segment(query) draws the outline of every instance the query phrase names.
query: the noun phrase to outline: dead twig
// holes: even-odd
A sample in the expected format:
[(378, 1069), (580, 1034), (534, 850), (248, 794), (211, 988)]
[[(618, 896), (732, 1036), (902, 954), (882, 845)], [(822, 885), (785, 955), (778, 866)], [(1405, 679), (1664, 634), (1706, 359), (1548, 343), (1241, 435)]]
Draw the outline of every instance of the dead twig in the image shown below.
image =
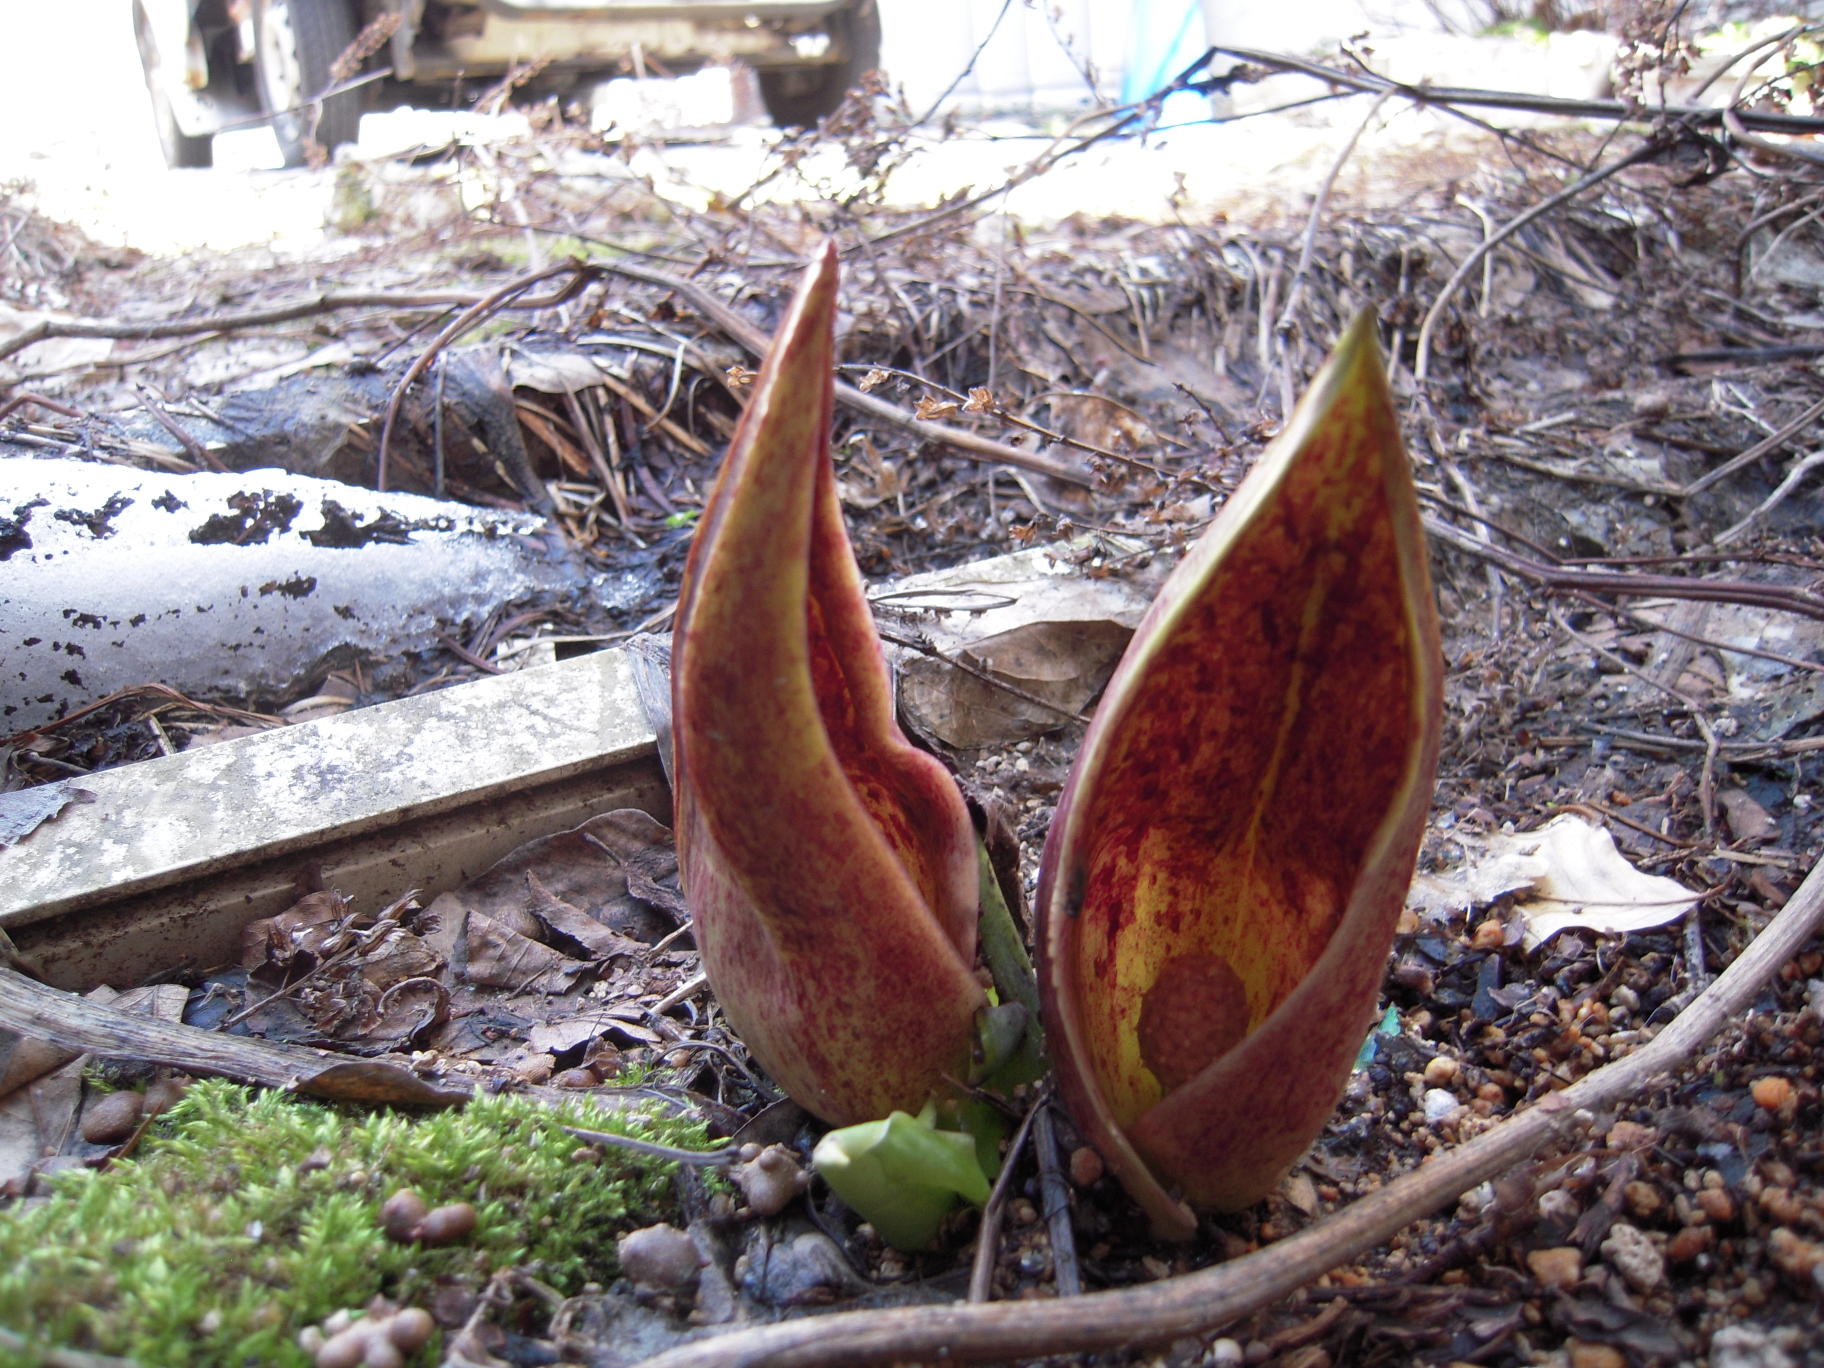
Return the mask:
[(1824, 621), (1824, 596), (1803, 589), (1733, 580), (1712, 580), (1673, 576), (1593, 571), (1527, 557), (1483, 541), (1441, 520), (1427, 517), (1424, 523), (1429, 536), (1483, 559), (1554, 591), (1582, 591), (1625, 597), (1645, 596), (1733, 603), (1787, 612)]
[(401, 927), (402, 913), (419, 910), (417, 890), (412, 890), (377, 915), (368, 926), (360, 927), (355, 924), (364, 919), (360, 913), (348, 914), (339, 919), (331, 939), (347, 937), (346, 942), (302, 975), (225, 1017), (220, 1025), (224, 1031), (246, 1020), (278, 1000), (296, 995), (306, 987), (332, 976), (352, 964), (363, 964), (377, 943)]
[(287, 1091), (325, 1097), (444, 1106), (467, 1100), (472, 1084), (458, 1077), (447, 1087), (425, 1081), (407, 1068), (373, 1059), (355, 1059), (317, 1049), (207, 1031), (126, 1012), (39, 984), (12, 970), (0, 966), (0, 1028), (67, 1048), (242, 1080)]
[(588, 1143), (694, 1166), (730, 1166), (740, 1160), (742, 1146), (732, 1144), (708, 1151), (686, 1149), (618, 1134), (568, 1125), (562, 1128), (569, 1134)]
[[(1362, 70), (1350, 71), (1281, 54), (1221, 45), (1211, 51), (1273, 69), (1302, 74), (1359, 92), (1377, 94), (1390, 90), (1419, 105), (1480, 107), (1557, 115), (1569, 119), (1598, 119), (1635, 123), (1649, 118), (1677, 121), (1695, 128), (1723, 126), (1723, 107), (1663, 106), (1646, 109), (1622, 100), (1604, 99), (1585, 100), (1482, 88), (1413, 86)], [(1824, 118), (1745, 109), (1735, 111), (1740, 125), (1753, 131), (1804, 136), (1824, 133)]]
[[(836, 400), (851, 410), (900, 429), (925, 442), (950, 447), (974, 459), (1015, 466), (1084, 488), (1095, 488), (1095, 476), (1068, 465), (977, 434), (917, 418), (888, 401), (869, 395), (840, 380), (836, 385)], [(624, 259), (593, 263), (600, 269), (674, 292), (755, 357), (763, 355), (770, 341), (764, 333), (701, 284)]]
[[(1739, 77), (1727, 103), (1722, 110), (1722, 124), (1730, 135), (1740, 143), (1777, 157), (1818, 165), (1824, 163), (1824, 157), (1798, 143), (1776, 143), (1750, 130), (1744, 122), (1741, 100), (1757, 68), (1751, 63)], [(1795, 28), (1776, 38), (1771, 38), (1756, 47), (1771, 46), (1794, 37), (1803, 32), (1803, 28)]]
[(1574, 596), (1597, 608), (1651, 629), (1713, 651), (1769, 661), (1803, 673), (1824, 673), (1824, 663), (1804, 659), (1800, 657), (1767, 649), (1733, 644), (1685, 630), (1641, 613), (1614, 605), (1593, 594), (1578, 593)]
[(992, 1292), (992, 1280), (999, 1243), (999, 1231), (1020, 1157), (1025, 1147), (1033, 1124), (1046, 1105), (1042, 1098), (1032, 1104), (1009, 1142), (1006, 1154), (978, 1226), (976, 1247), (972, 1262), (968, 1299), (972, 1303), (988, 1302)]
[(0, 420), (4, 420), (19, 409), (28, 404), (45, 408), (71, 419), (80, 419), (83, 415), (81, 410), (58, 402), (33, 392), (21, 392), (6, 400), (4, 404), (0, 404)]
[(1787, 498), (1811, 472), (1824, 465), (1824, 449), (1807, 455), (1795, 464), (1778, 485), (1763, 501), (1736, 523), (1714, 538), (1714, 545), (1722, 547), (1741, 539), (1751, 528)]
[[(1207, 489), (1216, 490), (1216, 485), (1196, 477), (1179, 476), (1151, 462), (1067, 435), (1013, 413), (987, 388), (976, 389), (965, 395), (937, 382), (903, 369), (860, 363), (839, 365), (838, 370), (860, 370), (870, 377), (877, 374), (899, 378), (945, 395), (949, 403), (939, 407), (974, 414), (986, 414), (1057, 445), (1065, 446), (1170, 481), (1181, 479)], [(1130, 415), (1132, 410), (1120, 405)]]
[(1627, 168), (1655, 159), (1665, 150), (1669, 139), (1662, 133), (1655, 133), (1633, 151), (1603, 167), (1590, 171), (1559, 192), (1533, 205), (1484, 238), (1464, 259), (1438, 292), (1424, 318), (1418, 331), (1413, 378), (1418, 386), (1425, 386), (1428, 376), (1432, 333), (1438, 320), (1460, 286), (1493, 250), (1529, 224), (1578, 197)]
[[(1586, 724), (1588, 734), (1608, 738), (1617, 745), (1655, 755), (1664, 755), (1685, 752), (1708, 751), (1710, 743), (1700, 739), (1658, 734), (1607, 725)], [(1719, 753), (1727, 752), (1732, 761), (1742, 762), (1810, 754), (1824, 750), (1824, 737), (1809, 737), (1795, 740), (1779, 739), (1764, 741), (1727, 741), (1719, 739), (1714, 743)], [(1580, 739), (1572, 744), (1588, 744)]]
[(1655, 677), (1616, 652), (1591, 639), (1571, 626), (1556, 605), (1548, 605), (1548, 614), (1555, 625), (1569, 638), (1585, 649), (1607, 661), (1618, 670), (1639, 680), (1647, 686), (1660, 690), (1676, 701), (1703, 726), (1702, 718), (1703, 706), (1699, 701), (1680, 691), (1673, 685)]
[[(520, 308), (546, 308), (568, 301), (599, 276), (596, 268), (580, 260), (573, 260), (517, 278), (476, 301), (442, 329), (410, 366), (392, 391), (382, 424), (375, 460), (376, 490), (385, 493), (388, 449), (391, 435), (407, 389), (459, 337), (492, 314), (517, 302)], [(570, 278), (561, 286), (534, 302), (518, 298), (532, 287), (563, 275)]]
[(105, 707), (142, 694), (160, 695), (181, 706), (242, 724), (266, 727), (283, 726), (283, 718), (221, 705), (206, 704), (190, 699), (176, 690), (161, 684), (148, 683), (122, 689), (68, 713), (60, 718), (0, 739), (0, 747), (10, 747), (39, 736), (54, 732)]
[(1090, 719), (1086, 714), (1065, 708), (1043, 698), (976, 664), (938, 649), (927, 639), (915, 634), (900, 633), (877, 621), (876, 629), (883, 641), (941, 662), (949, 667), (972, 677), (1005, 694), (1050, 713), (1062, 721), (1086, 725)]
[[(148, 322), (132, 322), (67, 318), (42, 320), (0, 344), (0, 360), (45, 340), (64, 338), (124, 339), (147, 340), (174, 338), (276, 324), (320, 314), (351, 309), (436, 310), (472, 306), (488, 297), (462, 292), (325, 291), (308, 298), (264, 308)], [(521, 301), (516, 307), (543, 308), (545, 301)]]
[(64, 1348), (46, 1348), (5, 1327), (0, 1327), (0, 1348), (28, 1356), (27, 1361), (38, 1362), (49, 1368), (141, 1368), (135, 1360)]
[(1080, 1296), (1083, 1291), (1071, 1217), (1070, 1192), (1059, 1161), (1056, 1133), (1048, 1107), (1041, 1104), (1034, 1129), (1034, 1144), (1040, 1167), (1040, 1192), (1052, 1253), (1055, 1290), (1060, 1298)]
[(1219, 1266), (1145, 1285), (1038, 1303), (1021, 1301), (839, 1313), (749, 1329), (679, 1347), (646, 1361), (644, 1368), (815, 1368), (923, 1359), (965, 1362), (1089, 1352), (1205, 1334), (1278, 1300), (1525, 1160), (1549, 1142), (1562, 1138), (1588, 1114), (1620, 1105), (1684, 1067), (1709, 1040), (1742, 1015), (1773, 975), (1824, 925), (1824, 870), (1816, 868), (1737, 960), (1650, 1042), (1529, 1107), (1294, 1236)]
[(138, 388), (145, 409), (184, 449), (197, 464), (219, 473), (226, 473), (227, 467), (176, 422), (164, 408), (148, 385), (140, 384)]
[(1299, 257), (1293, 269), (1285, 300), (1272, 327), (1277, 344), (1281, 389), (1281, 413), (1291, 414), (1300, 377), (1293, 375), (1287, 345), (1295, 325), (1295, 313), (1302, 300), (1319, 230), (1336, 182), (1364, 133), (1377, 117), (1392, 92), (1388, 91), (1377, 96), (1332, 163), (1313, 202), (1302, 238)]

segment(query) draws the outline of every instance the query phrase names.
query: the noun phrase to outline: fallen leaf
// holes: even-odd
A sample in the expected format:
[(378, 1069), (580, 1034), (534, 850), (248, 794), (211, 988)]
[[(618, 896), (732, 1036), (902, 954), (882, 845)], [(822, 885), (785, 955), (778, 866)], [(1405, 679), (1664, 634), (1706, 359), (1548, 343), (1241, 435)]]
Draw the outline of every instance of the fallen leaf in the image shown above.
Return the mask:
[(1769, 812), (1743, 788), (1724, 788), (1716, 794), (1731, 836), (1742, 844), (1762, 844), (1779, 836), (1780, 826)]
[(591, 967), (588, 961), (579, 960), (525, 936), (482, 912), (471, 912), (466, 922), (467, 957), (462, 969), (462, 978), (474, 985), (501, 988), (516, 992), (565, 993), (577, 977)]
[(1103, 688), (1144, 613), (1156, 581), (1141, 577), (1087, 579), (1070, 563), (1071, 547), (1028, 550), (973, 566), (910, 577), (874, 600), (876, 611), (900, 645), (896, 651), (901, 707), (913, 727), (958, 749), (975, 749), (1052, 731), (1090, 706)]
[(1562, 814), (1544, 827), (1515, 840), (1529, 841), (1540, 871), (1515, 906), (1525, 919), (1524, 947), (1530, 951), (1563, 929), (1580, 928), (1613, 935), (1660, 926), (1678, 918), (1697, 903), (1699, 896), (1672, 879), (1640, 873), (1621, 856), (1610, 833), (1573, 814)]
[[(535, 872), (528, 871), (526, 877), (531, 899), (530, 910), (547, 932), (576, 943), (595, 959), (605, 959), (615, 955), (635, 954), (648, 948), (643, 943), (610, 929), (582, 910), (554, 896), (544, 886)], [(551, 935), (542, 938), (550, 943)]]
[(1509, 894), (1516, 894), (1515, 910), (1522, 920), (1522, 946), (1530, 952), (1559, 931), (1575, 928), (1616, 935), (1656, 927), (1676, 919), (1697, 902), (1699, 896), (1672, 879), (1643, 874), (1625, 861), (1608, 832), (1573, 813), (1564, 813), (1532, 832), (1460, 833), (1455, 838), (1467, 855), (1457, 867), (1416, 876), (1408, 893), (1408, 905), (1434, 917), (1481, 906)]
[[(656, 913), (647, 898), (629, 890), (629, 874), (638, 874), (644, 888), (675, 875), (676, 861), (669, 831), (649, 814), (636, 810), (617, 810), (597, 816), (571, 830), (524, 843), (458, 889), (437, 896), (427, 910), (440, 926), (437, 939), (454, 953), (470, 916), (478, 913), (528, 939), (541, 942), (548, 933), (537, 909), (561, 904), (582, 914), (599, 932), (573, 920), (564, 935), (580, 944), (600, 934), (621, 937), (643, 948), (673, 930), (673, 921)], [(603, 940), (603, 945), (620, 946), (620, 940)]]

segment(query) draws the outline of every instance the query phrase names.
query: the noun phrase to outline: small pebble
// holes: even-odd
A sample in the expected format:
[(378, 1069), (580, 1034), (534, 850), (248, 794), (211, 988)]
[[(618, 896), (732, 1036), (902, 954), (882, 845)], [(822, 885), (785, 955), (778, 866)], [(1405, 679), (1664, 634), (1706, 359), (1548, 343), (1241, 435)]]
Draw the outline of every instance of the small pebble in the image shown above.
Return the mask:
[(1654, 1128), (1624, 1119), (1612, 1123), (1606, 1138), (1610, 1148), (1618, 1150), (1642, 1150), (1656, 1142), (1658, 1133)]
[(1505, 942), (1505, 928), (1499, 918), (1488, 918), (1475, 927), (1471, 937), (1471, 948), (1475, 950), (1490, 951), (1500, 948)]
[(1757, 1201), (1763, 1211), (1776, 1222), (1783, 1225), (1795, 1224), (1803, 1218), (1804, 1208), (1789, 1186), (1778, 1186), (1770, 1185), (1763, 1188)]
[(1069, 1160), (1069, 1170), (1072, 1183), (1078, 1187), (1089, 1187), (1099, 1180), (1105, 1172), (1105, 1165), (1098, 1151), (1088, 1146), (1081, 1146), (1072, 1151)]
[(1449, 1120), (1461, 1109), (1462, 1103), (1452, 1091), (1439, 1088), (1430, 1088), (1423, 1093), (1422, 1104), (1424, 1116), (1428, 1124), (1437, 1125)]
[(409, 1189), (401, 1189), (392, 1194), (382, 1205), (380, 1215), (383, 1232), (391, 1240), (402, 1243), (410, 1241), (416, 1228), (428, 1213), (428, 1205), (420, 1195)]
[(300, 1342), (313, 1356), (315, 1368), (403, 1368), (406, 1357), (422, 1348), (430, 1339), (436, 1326), (429, 1313), (420, 1308), (408, 1308), (395, 1312), (385, 1312), (338, 1325), (338, 1321), (346, 1322), (346, 1312), (324, 1322), (324, 1329), (332, 1331), (326, 1339), (319, 1333), (308, 1337), (300, 1335)]
[(401, 1310), (391, 1317), (387, 1330), (388, 1337), (395, 1346), (405, 1353), (411, 1353), (423, 1347), (430, 1339), (435, 1328), (435, 1323), (429, 1312), (419, 1307), (408, 1307)]
[(93, 1144), (112, 1145), (127, 1139), (139, 1125), (145, 1100), (140, 1093), (129, 1089), (103, 1095), (85, 1108), (80, 1128), (83, 1139)]
[(334, 1334), (315, 1350), (314, 1361), (316, 1368), (361, 1368), (367, 1358), (369, 1338), (365, 1327), (350, 1327)]
[(1614, 1222), (1601, 1246), (1603, 1261), (1617, 1271), (1635, 1292), (1645, 1295), (1657, 1290), (1665, 1284), (1664, 1257), (1648, 1236), (1638, 1228), (1625, 1222)]
[(1552, 1188), (1538, 1196), (1537, 1209), (1542, 1220), (1556, 1222), (1566, 1227), (1572, 1224), (1582, 1215), (1582, 1205), (1574, 1194), (1563, 1188)]
[(732, 1176), (754, 1215), (762, 1218), (777, 1215), (808, 1186), (809, 1177), (789, 1150), (775, 1143), (760, 1150), (733, 1171)]
[(431, 1209), (413, 1228), (411, 1238), (418, 1243), (433, 1247), (455, 1243), (468, 1237), (476, 1228), (478, 1217), (473, 1204), (462, 1202)]
[(1433, 1087), (1443, 1087), (1456, 1079), (1460, 1071), (1460, 1065), (1456, 1059), (1443, 1055), (1437, 1055), (1428, 1061), (1423, 1071), (1423, 1079), (1426, 1084)]
[(1281, 1194), (1289, 1204), (1306, 1216), (1311, 1216), (1317, 1211), (1319, 1203), (1315, 1183), (1307, 1174), (1299, 1173), (1287, 1178), (1281, 1188)]
[(1245, 1350), (1239, 1342), (1231, 1338), (1224, 1337), (1216, 1339), (1210, 1347), (1210, 1355), (1208, 1361), (1210, 1368), (1242, 1368), (1246, 1361)]
[(1805, 1332), (1800, 1331), (1797, 1342), (1784, 1342), (1781, 1331), (1750, 1323), (1724, 1326), (1713, 1335), (1709, 1348), (1709, 1357), (1712, 1368), (1798, 1368), (1798, 1361), (1786, 1351), (1803, 1349)]
[(1714, 1239), (1714, 1230), (1707, 1226), (1688, 1226), (1675, 1233), (1667, 1243), (1666, 1256), (1672, 1263), (1687, 1263), (1708, 1251)]
[(688, 1233), (668, 1224), (661, 1223), (630, 1232), (619, 1238), (617, 1249), (621, 1270), (638, 1288), (669, 1295), (688, 1295), (696, 1288), (703, 1260)]
[(1769, 1233), (1766, 1243), (1769, 1258), (1778, 1269), (1803, 1287), (1810, 1288), (1817, 1273), (1824, 1264), (1824, 1245), (1805, 1239), (1787, 1227), (1781, 1227)]
[(334, 1161), (334, 1155), (327, 1146), (317, 1146), (299, 1165), (298, 1171), (301, 1176), (329, 1169)]
[(1582, 1277), (1582, 1253), (1574, 1245), (1530, 1251), (1525, 1257), (1528, 1268), (1535, 1280), (1546, 1288), (1570, 1288)]
[(577, 1067), (563, 1070), (555, 1074), (551, 1079), (551, 1086), (572, 1089), (585, 1089), (597, 1087), (602, 1079), (590, 1068)]
[(1627, 1368), (1628, 1362), (1623, 1352), (1613, 1346), (1572, 1340), (1568, 1346), (1568, 1361), (1571, 1368)]
[(1793, 1085), (1787, 1078), (1775, 1075), (1755, 1079), (1750, 1086), (1750, 1093), (1755, 1103), (1763, 1109), (1774, 1112), (1780, 1111), (1790, 1103), (1794, 1093)]
[(1624, 1200), (1629, 1213), (1639, 1219), (1650, 1219), (1663, 1210), (1665, 1203), (1663, 1196), (1654, 1184), (1640, 1180), (1629, 1181), (1624, 1190)]
[(1707, 1187), (1696, 1194), (1695, 1200), (1697, 1207), (1714, 1223), (1728, 1223), (1735, 1218), (1735, 1202), (1726, 1190)]

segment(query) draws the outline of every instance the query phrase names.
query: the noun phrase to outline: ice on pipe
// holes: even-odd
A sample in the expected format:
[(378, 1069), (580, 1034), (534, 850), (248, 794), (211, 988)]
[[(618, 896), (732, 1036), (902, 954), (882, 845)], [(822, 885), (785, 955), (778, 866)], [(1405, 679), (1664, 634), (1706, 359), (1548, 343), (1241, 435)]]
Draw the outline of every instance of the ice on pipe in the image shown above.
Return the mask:
[(65, 459), (0, 460), (0, 734), (38, 726), (125, 686), (156, 681), (193, 696), (282, 701), (327, 667), (360, 659), (377, 686), (406, 682), (416, 673), (407, 657), (507, 603), (556, 592), (630, 601), (638, 586), (587, 573), (541, 519), (405, 494), (379, 494), (354, 486), (272, 470), (178, 475)]

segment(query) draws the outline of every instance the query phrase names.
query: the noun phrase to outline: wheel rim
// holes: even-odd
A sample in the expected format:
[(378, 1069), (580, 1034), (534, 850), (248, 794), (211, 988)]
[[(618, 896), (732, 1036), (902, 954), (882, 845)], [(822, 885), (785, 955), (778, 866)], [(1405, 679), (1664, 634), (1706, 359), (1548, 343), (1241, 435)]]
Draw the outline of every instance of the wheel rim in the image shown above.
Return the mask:
[(263, 7), (262, 22), (257, 26), (257, 65), (262, 86), (273, 111), (283, 117), (296, 118), (284, 113), (300, 103), (304, 95), (303, 78), (289, 5), (279, 1)]

